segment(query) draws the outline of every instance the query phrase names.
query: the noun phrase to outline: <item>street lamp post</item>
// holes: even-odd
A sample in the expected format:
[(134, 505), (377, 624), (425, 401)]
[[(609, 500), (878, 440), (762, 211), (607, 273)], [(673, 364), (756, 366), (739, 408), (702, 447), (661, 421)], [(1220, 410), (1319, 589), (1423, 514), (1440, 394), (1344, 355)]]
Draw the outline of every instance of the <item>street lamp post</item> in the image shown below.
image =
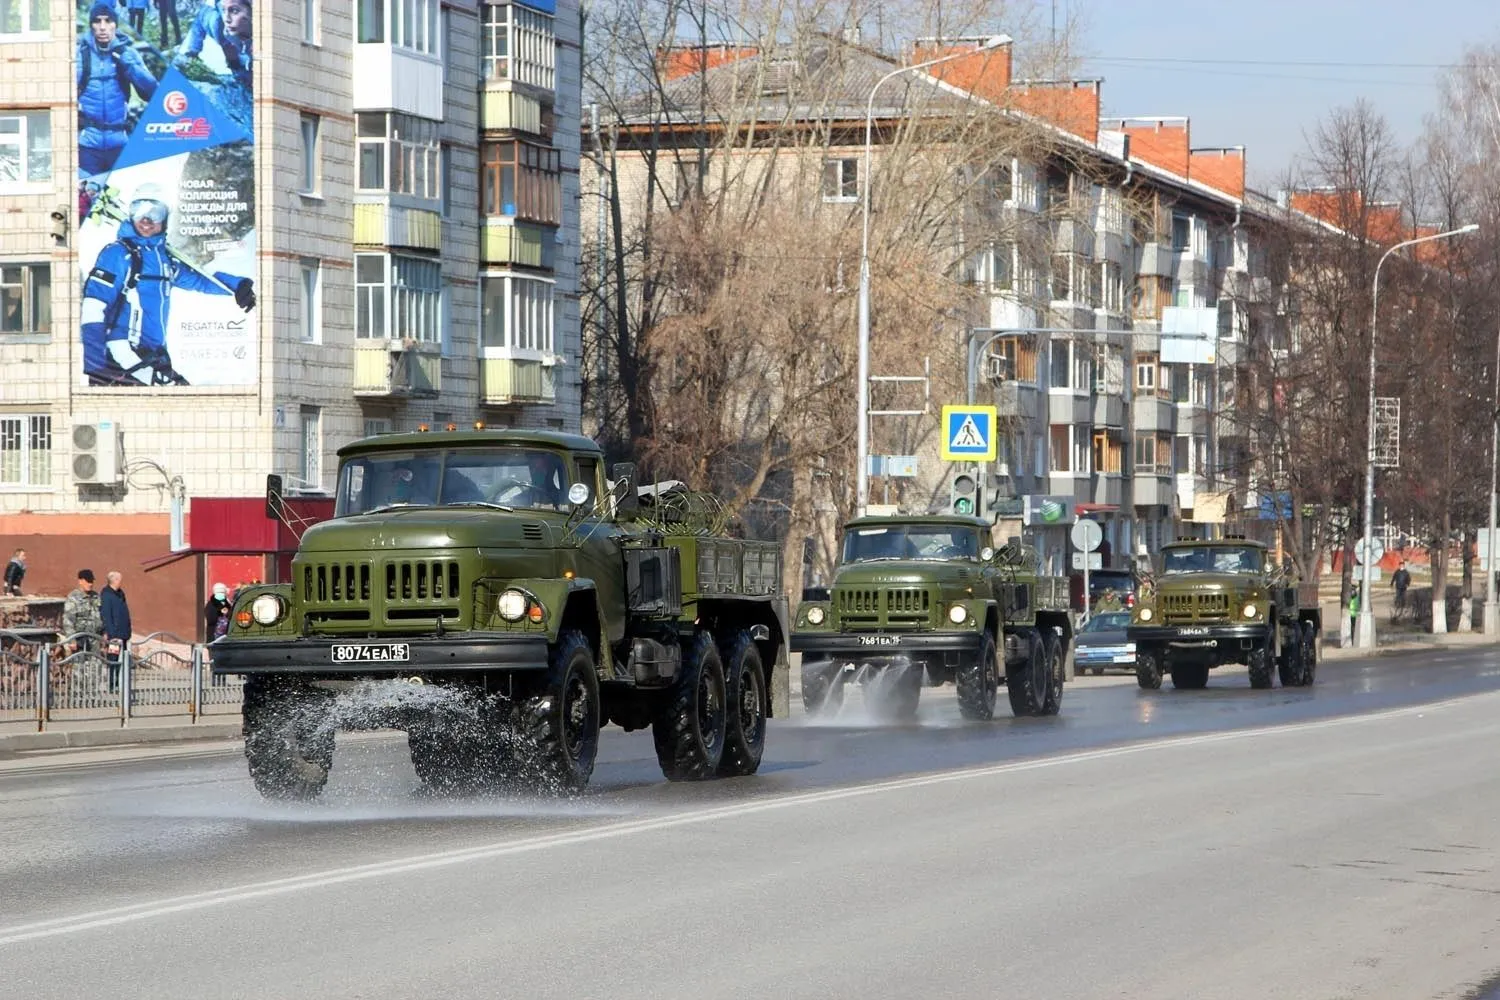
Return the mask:
[(1368, 363), (1369, 375), (1366, 478), (1364, 500), (1363, 556), (1359, 607), (1354, 638), (1355, 646), (1369, 648), (1375, 645), (1374, 619), (1371, 598), (1373, 534), (1373, 509), (1376, 437), (1375, 424), (1376, 402), (1376, 357), (1375, 348), (1378, 314), (1378, 295), (1380, 268), (1393, 253), (1409, 246), (1474, 232), (1479, 228), (1477, 224), (1471, 224), (1460, 228), (1396, 243), (1386, 251), (1377, 263), (1372, 285), (1372, 315)]
[(1497, 338), (1492, 404), (1492, 452), (1491, 487), (1489, 501), (1489, 521), (1486, 556), (1487, 562), (1487, 577), (1486, 598), (1482, 613), (1484, 634), (1492, 636), (1500, 634), (1500, 605), (1497, 601), (1497, 490), (1500, 486), (1500, 333)]
[(857, 486), (857, 515), (864, 516), (868, 505), (869, 423), (870, 262), (869, 257), (871, 162), (874, 102), (878, 89), (886, 82), (900, 74), (922, 70), (953, 59), (996, 48), (1009, 42), (1009, 36), (999, 35), (988, 37), (979, 48), (954, 51), (933, 59), (896, 69), (884, 75), (872, 86), (867, 104), (865, 138), (860, 178), (862, 217), (862, 238), (858, 302), (858, 410), (856, 482)]

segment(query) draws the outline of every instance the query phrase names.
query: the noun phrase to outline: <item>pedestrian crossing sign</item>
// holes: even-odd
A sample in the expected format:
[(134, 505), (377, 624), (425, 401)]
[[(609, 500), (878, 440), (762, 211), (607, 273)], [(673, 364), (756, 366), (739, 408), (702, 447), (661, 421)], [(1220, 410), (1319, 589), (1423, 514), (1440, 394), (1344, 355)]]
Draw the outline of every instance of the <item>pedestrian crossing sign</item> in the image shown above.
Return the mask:
[(942, 410), (943, 441), (941, 455), (944, 461), (995, 461), (998, 452), (996, 436), (997, 410), (995, 406), (969, 405), (945, 405)]

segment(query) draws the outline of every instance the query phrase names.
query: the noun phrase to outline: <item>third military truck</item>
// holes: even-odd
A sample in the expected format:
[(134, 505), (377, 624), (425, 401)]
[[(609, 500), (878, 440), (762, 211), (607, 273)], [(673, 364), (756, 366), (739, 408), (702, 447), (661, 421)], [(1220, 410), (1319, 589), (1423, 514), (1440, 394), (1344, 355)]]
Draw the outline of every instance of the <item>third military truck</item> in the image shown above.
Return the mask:
[(1204, 688), (1212, 668), (1226, 664), (1246, 664), (1252, 688), (1271, 688), (1278, 672), (1283, 687), (1311, 686), (1315, 679), (1321, 618), (1315, 584), (1300, 583), (1275, 565), (1264, 544), (1236, 537), (1210, 541), (1185, 539), (1163, 546), (1160, 559), (1161, 569), (1134, 606), (1125, 637), (1135, 648), (1138, 686), (1157, 690), (1168, 673), (1177, 689)]
[[(510, 785), (564, 791), (582, 789), (594, 771), (601, 725), (609, 721), (629, 730), (651, 727), (662, 773), (674, 781), (751, 774), (759, 768), (770, 706), (769, 672), (784, 650), (787, 610), (780, 588), (779, 545), (728, 537), (722, 507), (710, 497), (675, 483), (638, 487), (628, 465), (607, 481), (601, 449), (588, 438), (558, 433), (451, 427), (447, 430), (378, 436), (341, 448), (333, 519), (305, 529), (286, 583), (246, 588), (236, 595), (230, 632), (210, 645), (214, 674), (243, 674), (245, 750), (254, 784), (269, 798), (309, 798), (321, 792), (333, 763), (335, 733), (342, 729), (405, 729), (416, 774), (427, 787), (471, 791)], [(279, 483), (271, 476), (267, 508), (280, 513)]]
[(1038, 574), (1034, 549), (1015, 542), (995, 550), (989, 543), (990, 526), (981, 519), (954, 515), (876, 516), (855, 519), (844, 526), (841, 557), (827, 601), (802, 601), (796, 613), (790, 648), (801, 655), (802, 698), (809, 714), (837, 709), (847, 684), (860, 684), (877, 711), (896, 721), (915, 716), (923, 687), (955, 683), (961, 716), (975, 721), (993, 718), (999, 687), (1005, 686), (1014, 715), (1053, 715), (1059, 711), (1072, 632), (1066, 579)]

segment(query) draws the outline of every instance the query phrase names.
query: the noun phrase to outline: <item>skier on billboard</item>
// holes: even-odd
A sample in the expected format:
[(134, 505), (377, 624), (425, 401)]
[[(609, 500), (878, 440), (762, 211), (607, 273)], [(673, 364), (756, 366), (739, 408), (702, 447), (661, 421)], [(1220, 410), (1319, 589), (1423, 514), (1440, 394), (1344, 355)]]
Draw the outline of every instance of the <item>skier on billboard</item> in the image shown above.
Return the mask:
[(90, 31), (77, 42), (77, 73), (79, 128), (78, 148), (80, 173), (88, 177), (108, 172), (128, 139), (132, 91), (149, 101), (158, 83), (127, 39), (118, 36), (117, 14), (112, 3), (96, 2), (90, 8)]
[(91, 385), (142, 385), (136, 373), (151, 368), (149, 385), (189, 384), (173, 367), (166, 343), (173, 287), (234, 298), (237, 305), (248, 314), (257, 304), (251, 279), (220, 272), (211, 276), (190, 265), (165, 243), (169, 208), (156, 185), (148, 184), (137, 190), (119, 227), (117, 239), (102, 249), (84, 283), (82, 309), (82, 335), (85, 372)]

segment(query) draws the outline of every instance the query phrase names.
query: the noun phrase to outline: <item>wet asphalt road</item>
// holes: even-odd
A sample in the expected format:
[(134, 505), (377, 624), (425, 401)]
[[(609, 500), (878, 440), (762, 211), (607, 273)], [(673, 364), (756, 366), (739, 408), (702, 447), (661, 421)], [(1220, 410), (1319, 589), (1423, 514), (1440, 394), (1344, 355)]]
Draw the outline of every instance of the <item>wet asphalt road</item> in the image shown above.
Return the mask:
[(312, 807), (267, 806), (252, 792), (237, 750), (211, 756), (0, 770), (0, 996), (567, 996), (1324, 996), (1460, 996), (1500, 966), (1484, 945), (1500, 920), (1500, 779), (1493, 768), (1494, 720), (1500, 707), (1500, 653), (1474, 647), (1323, 664), (1316, 688), (1251, 692), (1242, 671), (1215, 673), (1206, 692), (1140, 692), (1131, 681), (1086, 679), (1069, 688), (1059, 718), (961, 723), (951, 687), (926, 690), (919, 726), (866, 726), (855, 704), (843, 720), (775, 722), (758, 777), (688, 786), (661, 782), (647, 733), (609, 732), (591, 793), (579, 801), (435, 801), (420, 796), (399, 737), (345, 740), (326, 796)]

